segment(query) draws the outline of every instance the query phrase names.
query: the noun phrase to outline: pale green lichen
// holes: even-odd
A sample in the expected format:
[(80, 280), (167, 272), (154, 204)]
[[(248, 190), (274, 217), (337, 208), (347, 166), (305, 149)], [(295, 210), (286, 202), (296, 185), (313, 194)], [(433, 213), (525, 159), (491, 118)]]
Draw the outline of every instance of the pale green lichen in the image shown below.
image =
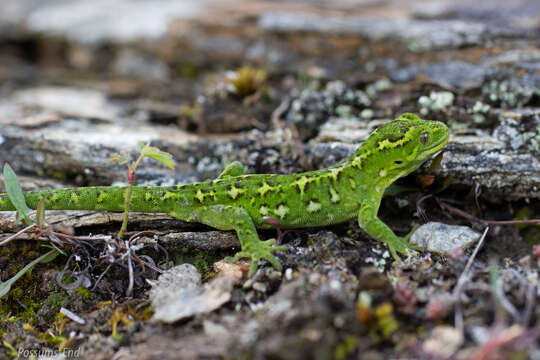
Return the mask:
[(457, 121), (454, 119), (450, 118), (446, 123), (452, 132), (456, 132), (468, 129), (469, 128), (469, 124)]
[(376, 63), (372, 61), (367, 61), (369, 62), (364, 63), (364, 71), (368, 73), (372, 73), (375, 72), (376, 68), (377, 68), (377, 64)]
[(532, 131), (526, 132), (522, 134), (523, 141), (526, 143), (528, 148), (533, 151), (540, 152), (540, 125), (536, 126), (536, 131)]
[(426, 115), (432, 112), (437, 112), (445, 110), (453, 104), (455, 97), (453, 93), (446, 91), (441, 92), (431, 92), (429, 96), (422, 96), (418, 99), (418, 103), (420, 107), (420, 114)]
[(478, 124), (484, 123), (486, 119), (486, 116), (491, 108), (489, 104), (486, 104), (480, 101), (476, 101), (476, 102), (472, 108), (467, 110), (468, 113), (471, 114), (473, 121)]
[(361, 111), (360, 116), (363, 119), (368, 120), (372, 118), (373, 118), (374, 114), (373, 110), (369, 109), (365, 109)]
[(383, 91), (391, 88), (393, 83), (389, 80), (385, 78), (377, 80), (373, 83), (369, 84), (366, 88), (365, 92), (369, 97), (371, 99), (375, 99), (381, 91)]
[(491, 80), (482, 86), (482, 93), (487, 97), (490, 102), (499, 103), (501, 107), (508, 108), (522, 107), (528, 103), (535, 96), (540, 96), (540, 88), (536, 86), (530, 86), (514, 81), (504, 80), (500, 81), (496, 80)]
[(338, 105), (335, 110), (335, 113), (340, 117), (346, 118), (351, 116), (351, 106), (341, 104), (343, 105)]

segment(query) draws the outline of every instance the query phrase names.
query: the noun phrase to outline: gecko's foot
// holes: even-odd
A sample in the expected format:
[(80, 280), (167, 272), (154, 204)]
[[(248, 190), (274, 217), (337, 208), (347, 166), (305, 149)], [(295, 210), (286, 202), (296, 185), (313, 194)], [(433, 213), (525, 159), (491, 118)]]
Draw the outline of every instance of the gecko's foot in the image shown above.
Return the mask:
[(287, 250), (287, 246), (271, 246), (277, 241), (274, 239), (270, 239), (265, 241), (259, 241), (251, 245), (247, 248), (237, 253), (232, 257), (226, 258), (226, 261), (232, 262), (237, 261), (242, 258), (251, 258), (251, 263), (250, 268), (248, 276), (251, 277), (255, 272), (257, 268), (260, 259), (264, 259), (268, 261), (273, 266), (278, 270), (283, 269), (278, 259), (272, 253), (275, 251)]
[(389, 241), (384, 241), (388, 246), (389, 250), (391, 254), (396, 261), (400, 259), (399, 253), (406, 256), (411, 253), (406, 250), (411, 250), (422, 251), (424, 248), (409, 243), (407, 239), (410, 237), (410, 234), (404, 238), (398, 237)]

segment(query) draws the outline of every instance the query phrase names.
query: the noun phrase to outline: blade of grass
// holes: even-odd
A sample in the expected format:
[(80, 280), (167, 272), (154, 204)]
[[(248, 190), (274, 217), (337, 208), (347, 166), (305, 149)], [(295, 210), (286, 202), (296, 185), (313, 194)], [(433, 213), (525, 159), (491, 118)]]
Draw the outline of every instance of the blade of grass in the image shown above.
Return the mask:
[(9, 164), (5, 163), (3, 170), (3, 176), (7, 195), (19, 214), (27, 225), (33, 224), (28, 215), (29, 209), (26, 204), (24, 196), (17, 178), (15, 173)]
[(38, 227), (43, 228), (45, 224), (45, 201), (43, 197), (41, 197), (39, 201), (38, 205), (36, 209), (37, 210), (35, 220), (36, 218), (36, 222), (35, 222)]
[(27, 272), (33, 268), (36, 264), (40, 263), (44, 263), (52, 261), (59, 253), (55, 250), (52, 250), (34, 260), (28, 264), (16, 274), (16, 275), (4, 282), (0, 283), (0, 298), (6, 295), (10, 290), (12, 285), (21, 277)]

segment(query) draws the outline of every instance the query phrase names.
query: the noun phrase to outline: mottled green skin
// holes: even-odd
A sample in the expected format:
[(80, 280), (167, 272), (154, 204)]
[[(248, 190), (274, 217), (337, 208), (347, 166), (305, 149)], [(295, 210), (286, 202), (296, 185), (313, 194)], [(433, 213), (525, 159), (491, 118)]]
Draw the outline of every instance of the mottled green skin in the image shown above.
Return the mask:
[[(232, 163), (216, 180), (170, 187), (133, 187), (130, 211), (166, 213), (186, 221), (203, 223), (222, 230), (236, 230), (243, 249), (234, 258), (248, 257), (252, 259), (251, 273), (255, 270), (259, 259), (264, 258), (280, 269), (279, 262), (271, 252), (284, 247), (271, 247), (275, 240), (260, 241), (255, 228), (271, 228), (275, 226), (263, 221), (264, 215), (278, 220), (282, 228), (293, 228), (323, 226), (338, 223), (357, 218), (359, 225), (372, 237), (387, 243), (392, 254), (396, 259), (398, 252), (405, 253), (410, 244), (398, 237), (382, 222), (377, 218), (377, 213), (384, 190), (397, 179), (410, 173), (447, 143), (449, 135), (448, 128), (441, 122), (422, 120), (412, 114), (404, 114), (396, 119), (375, 130), (353, 155), (330, 168), (297, 174), (285, 175), (244, 174), (241, 163)], [(123, 211), (125, 187), (89, 187), (31, 192), (24, 193), (29, 207), (35, 208), (41, 196), (45, 199), (46, 209)], [(0, 211), (14, 209), (6, 195), (0, 195)]]

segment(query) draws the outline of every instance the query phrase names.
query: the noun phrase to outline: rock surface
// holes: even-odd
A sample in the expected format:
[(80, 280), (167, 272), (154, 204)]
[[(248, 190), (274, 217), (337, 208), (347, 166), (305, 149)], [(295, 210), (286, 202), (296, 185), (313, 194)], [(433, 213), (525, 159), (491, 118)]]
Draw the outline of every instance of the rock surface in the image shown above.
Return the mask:
[(443, 254), (447, 254), (451, 251), (457, 248), (465, 249), (471, 246), (479, 240), (482, 235), (466, 226), (453, 226), (441, 223), (430, 222), (419, 227), (410, 237), (410, 242), (415, 245), (419, 246), (429, 251)]
[(201, 276), (193, 265), (189, 264), (183, 264), (168, 270), (160, 276), (150, 291), (149, 296), (154, 311), (153, 320), (168, 323), (172, 323), (185, 318), (199, 314), (213, 311), (229, 300), (233, 284), (233, 279), (226, 276), (217, 277), (203, 286), (201, 282)]

